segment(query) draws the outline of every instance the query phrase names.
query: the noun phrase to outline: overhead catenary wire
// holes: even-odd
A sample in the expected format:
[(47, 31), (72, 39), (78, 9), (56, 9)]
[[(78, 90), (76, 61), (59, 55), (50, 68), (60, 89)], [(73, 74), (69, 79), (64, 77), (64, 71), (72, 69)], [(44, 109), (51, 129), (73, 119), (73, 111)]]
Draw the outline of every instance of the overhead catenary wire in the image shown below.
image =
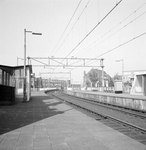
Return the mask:
[(100, 25), (108, 16), (122, 1), (123, 0), (120, 0), (107, 14), (101, 19), (102, 20), (98, 22), (89, 32), (90, 33), (87, 33), (85, 37), (71, 50), (65, 58), (67, 58), (74, 50), (75, 52), (75, 50), (87, 37)]
[[(145, 35), (146, 35), (146, 32), (143, 33), (127, 41), (122, 43), (123, 44), (120, 44), (117, 46), (101, 54), (96, 57), (95, 58), (95, 59), (100, 57), (113, 51), (131, 42)], [(90, 64), (95, 62), (92, 62), (89, 61), (85, 63), (89, 63), (90, 62)]]
[[(95, 59), (100, 58), (100, 57), (109, 53), (127, 44), (145, 35), (146, 35), (146, 32), (143, 33), (127, 41), (122, 43), (123, 44), (120, 44), (117, 46), (101, 54), (96, 57), (93, 58)], [(92, 62), (89, 60), (89, 61), (85, 63), (88, 64), (86, 63), (90, 64), (95, 63), (95, 62), (96, 61)], [(77, 63), (81, 61), (78, 61), (73, 63), (70, 65)], [(74, 69), (76, 69), (75, 67)]]
[[(118, 49), (118, 47), (120, 47), (129, 43), (130, 42), (131, 42), (136, 39), (141, 37), (142, 36), (146, 34), (144, 32), (144, 34), (137, 36), (139, 37), (134, 37), (133, 39), (126, 41), (126, 42), (119, 45), (112, 49), (111, 49), (104, 53), (98, 56), (97, 57), (97, 58), (102, 56), (116, 49)], [(123, 28), (127, 26), (128, 25), (124, 26)], [(133, 20), (137, 20), (135, 19), (137, 18), (133, 19)], [(131, 21), (129, 24), (132, 23)], [(111, 32), (110, 30), (109, 32)], [(121, 22), (120, 21), (120, 23), (121, 23)], [(112, 36), (112, 35), (111, 34), (111, 36)]]
[[(68, 23), (63, 32), (56, 45), (54, 49), (52, 50), (54, 51), (58, 45), (66, 31), (74, 16), (76, 12), (79, 7), (79, 5), (80, 5), (82, 0), (80, 0), (75, 10)], [(56, 53), (58, 49), (54, 52)], [(51, 53), (52, 53), (52, 52), (51, 51)]]
[[(141, 14), (128, 23), (126, 25), (125, 24), (123, 28), (127, 26), (134, 21), (144, 14), (145, 12)], [(140, 7), (131, 14), (120, 22), (119, 24), (120, 24), (125, 20), (128, 18), (129, 18), (129, 16), (130, 16), (143, 6), (146, 4), (146, 3)], [(109, 36), (112, 36), (114, 34), (116, 34), (114, 33), (111, 35)], [(118, 31), (120, 30), (116, 31), (117, 34)], [(120, 31), (122, 29), (121, 27)], [(111, 32), (111, 30), (108, 31)], [(114, 27), (115, 28), (117, 25)], [(113, 28), (112, 27), (112, 29), (113, 29)], [(109, 38), (109, 37), (108, 36), (108, 38)], [(103, 42), (103, 41), (102, 40), (102, 42)], [(60, 62), (60, 64), (61, 64), (61, 63)]]
[[(131, 20), (126, 24), (118, 30), (112, 34), (107, 37), (107, 38), (100, 42), (101, 43), (96, 44), (96, 46), (102, 43), (108, 39), (112, 36), (119, 32), (120, 31), (124, 28), (126, 27), (135, 21), (146, 13), (146, 11), (145, 11), (138, 16)], [(146, 3), (145, 3), (137, 9), (132, 13), (125, 18), (121, 21), (120, 22), (120, 23), (119, 23), (107, 32), (97, 40), (97, 41), (104, 36), (110, 32), (114, 29), (119, 25), (121, 25), (121, 22), (122, 23), (126, 20), (141, 8), (145, 5), (146, 5)], [(80, 61), (81, 60), (77, 61), (71, 64), (79, 63)], [(86, 51), (91, 50), (89, 49), (83, 52), (88, 52)], [(90, 44), (87, 48), (92, 45)], [(77, 56), (78, 55), (74, 56), (77, 57)], [(94, 43), (96, 42), (95, 40)]]
[[(75, 52), (75, 50), (87, 37), (100, 25), (110, 14), (122, 1), (123, 0), (121, 0), (107, 13), (93, 28), (92, 28), (80, 42), (71, 50), (65, 58), (67, 58), (74, 50)], [(62, 63), (64, 60), (61, 61), (61, 62)], [(57, 67), (56, 66), (56, 68), (57, 68)]]
[[(80, 54), (84, 53), (90, 50), (92, 48), (88, 49), (90, 47), (105, 36), (109, 33), (111, 33), (114, 29), (120, 25), (130, 17), (134, 14), (145, 5), (146, 5), (146, 3), (143, 4), (143, 5), (138, 8), (133, 12), (121, 21), (107, 32), (96, 40), (90, 44), (85, 48), (83, 49), (74, 56), (76, 57)], [(124, 28), (133, 22), (146, 13), (146, 11), (144, 12), (138, 16), (136, 17), (128, 23), (125, 25), (123, 25), (125, 26), (115, 32), (111, 35), (109, 36), (105, 39), (99, 43), (98, 44), (99, 45), (100, 44), (112, 36), (117, 33)], [(97, 46), (97, 43), (96, 45), (94, 46)], [(92, 49), (94, 47), (93, 45)], [(87, 49), (86, 51), (84, 50)]]
[(79, 16), (73, 25), (64, 39), (58, 48), (55, 53), (59, 50), (65, 41), (66, 41), (67, 37), (69, 37), (69, 36), (77, 23), (81, 17), (85, 10), (89, 4), (89, 2), (92, 0), (88, 0), (88, 1), (85, 6), (81, 12)]
[[(100, 43), (96, 44), (96, 46), (104, 42), (111, 37), (120, 31), (125, 28), (136, 20), (140, 17), (146, 13), (146, 11), (144, 12), (137, 17), (132, 20), (125, 25), (121, 28), (112, 34), (102, 41)], [(89, 48), (89, 50), (90, 50), (90, 49)], [(87, 51), (86, 50), (86, 52), (87, 52)]]

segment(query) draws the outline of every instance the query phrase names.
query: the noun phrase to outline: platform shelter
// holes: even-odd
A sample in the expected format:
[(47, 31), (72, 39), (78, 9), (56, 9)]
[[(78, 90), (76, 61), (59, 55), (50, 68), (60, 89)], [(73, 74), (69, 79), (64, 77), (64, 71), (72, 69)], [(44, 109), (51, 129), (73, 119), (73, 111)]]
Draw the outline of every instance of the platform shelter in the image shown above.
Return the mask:
[[(0, 83), (1, 87), (5, 87), (4, 86), (8, 88), (9, 87), (14, 87), (15, 89), (15, 93), (16, 97), (18, 95), (22, 95), (23, 93), (23, 87), (24, 71), (24, 66), (12, 66), (0, 65)], [(26, 81), (27, 85), (26, 89), (27, 95), (27, 101), (29, 101), (31, 96), (31, 82), (32, 66), (30, 65), (26, 65)]]
[(146, 74), (139, 74), (135, 75), (133, 84), (132, 85), (131, 91), (130, 94), (135, 95), (141, 95), (146, 96)]

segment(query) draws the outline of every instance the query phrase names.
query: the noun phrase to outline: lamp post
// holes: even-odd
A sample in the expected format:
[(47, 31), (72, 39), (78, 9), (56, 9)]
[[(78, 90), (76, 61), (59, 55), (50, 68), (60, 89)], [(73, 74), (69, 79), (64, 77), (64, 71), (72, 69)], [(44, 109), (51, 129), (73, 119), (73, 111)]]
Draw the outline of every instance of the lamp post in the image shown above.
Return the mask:
[(104, 59), (102, 59), (104, 58), (100, 59), (100, 65), (102, 69), (102, 93), (104, 90), (104, 67), (103, 63)]
[(33, 35), (42, 35), (42, 33), (37, 33), (30, 31), (26, 31), (28, 30), (24, 29), (24, 77), (23, 82), (24, 80), (23, 87), (23, 102), (26, 102), (27, 101), (26, 88), (26, 33), (31, 33)]
[(124, 90), (124, 83), (123, 79), (124, 75), (124, 59), (119, 59), (121, 60), (116, 60), (116, 62), (122, 62), (122, 84)]

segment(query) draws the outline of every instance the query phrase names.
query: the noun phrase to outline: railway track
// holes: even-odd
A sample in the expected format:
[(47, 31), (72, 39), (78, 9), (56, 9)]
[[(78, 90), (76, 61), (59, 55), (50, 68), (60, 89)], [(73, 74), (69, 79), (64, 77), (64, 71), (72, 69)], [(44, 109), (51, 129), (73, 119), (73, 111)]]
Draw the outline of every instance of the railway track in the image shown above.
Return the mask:
[(77, 108), (80, 109), (89, 115), (93, 117), (93, 115), (96, 120), (100, 121), (105, 124), (120, 132), (146, 145), (146, 116), (145, 114), (141, 112), (139, 113), (132, 110), (123, 109), (118, 107), (116, 107), (109, 105), (98, 103), (94, 101), (76, 97), (65, 94), (62, 92), (58, 91), (56, 92), (50, 92), (49, 95), (52, 96)]

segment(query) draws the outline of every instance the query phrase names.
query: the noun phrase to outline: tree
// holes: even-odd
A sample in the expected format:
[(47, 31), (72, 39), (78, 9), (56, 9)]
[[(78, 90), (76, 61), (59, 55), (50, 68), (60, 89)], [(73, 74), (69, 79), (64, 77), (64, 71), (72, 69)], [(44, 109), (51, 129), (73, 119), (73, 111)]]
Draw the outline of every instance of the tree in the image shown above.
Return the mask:
[[(92, 68), (87, 74), (86, 79), (87, 77), (86, 82), (88, 78), (88, 81), (89, 79), (91, 83), (92, 81), (92, 86), (95, 87), (95, 86), (98, 81), (98, 83), (101, 88), (102, 84), (102, 71), (98, 69), (94, 69)], [(113, 86), (114, 85), (113, 80), (104, 70), (104, 79), (108, 80), (109, 84), (109, 86)], [(86, 84), (87, 86), (87, 81)]]
[(118, 75), (118, 73), (114, 75), (113, 79), (116, 80), (122, 80), (122, 76), (120, 75)]
[(95, 69), (91, 69), (91, 71), (89, 73), (89, 78), (92, 83), (92, 85), (94, 88), (97, 81), (100, 83), (101, 78), (100, 80), (101, 76), (99, 70)]
[(130, 81), (126, 81), (125, 83), (124, 81), (124, 86), (127, 86), (132, 87), (132, 83)]

